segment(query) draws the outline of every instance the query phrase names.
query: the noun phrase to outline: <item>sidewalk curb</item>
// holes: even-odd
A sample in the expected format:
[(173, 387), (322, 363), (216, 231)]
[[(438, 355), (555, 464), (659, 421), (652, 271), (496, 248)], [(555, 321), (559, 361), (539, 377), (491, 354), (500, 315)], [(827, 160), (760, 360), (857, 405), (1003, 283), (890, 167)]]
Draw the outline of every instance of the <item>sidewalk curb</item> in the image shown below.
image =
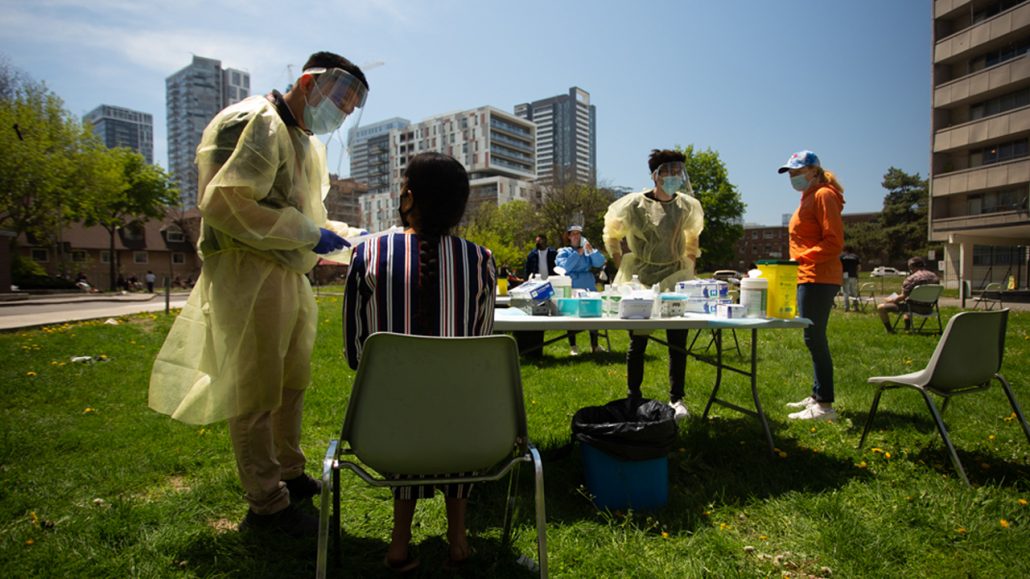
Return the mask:
[(89, 295), (77, 296), (73, 295), (55, 296), (33, 296), (0, 301), (0, 307), (66, 304), (75, 303), (101, 302), (116, 303), (144, 303), (152, 301), (156, 298), (164, 298), (163, 294), (149, 294), (138, 296), (108, 295)]

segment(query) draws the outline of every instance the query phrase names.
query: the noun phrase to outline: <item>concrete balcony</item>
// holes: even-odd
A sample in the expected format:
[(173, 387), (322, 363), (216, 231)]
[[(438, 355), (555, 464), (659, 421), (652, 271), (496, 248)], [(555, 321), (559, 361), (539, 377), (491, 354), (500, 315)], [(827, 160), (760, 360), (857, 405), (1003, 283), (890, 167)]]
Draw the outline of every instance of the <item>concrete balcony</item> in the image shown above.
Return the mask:
[(939, 18), (957, 11), (960, 9), (968, 10), (968, 6), (971, 2), (971, 0), (935, 0), (934, 5), (934, 17)]
[(1030, 131), (1030, 106), (1026, 106), (1000, 114), (950, 127), (937, 131), (934, 137), (933, 152), (938, 153), (974, 147), (986, 143), (1013, 136)]
[[(979, 230), (989, 229), (996, 230), (1003, 228), (1009, 230), (1004, 237), (1008, 237), (1013, 234), (1025, 234), (1028, 226), (1030, 226), (1030, 215), (1026, 210), (1021, 211), (1008, 211), (984, 214), (932, 219), (931, 224), (931, 238), (940, 240), (944, 235), (962, 232), (975, 233)], [(992, 231), (992, 234), (999, 234), (999, 231)]]
[(997, 93), (1011, 89), (1011, 85), (1030, 79), (1030, 54), (1025, 54), (1019, 57), (955, 80), (943, 84), (935, 88), (933, 108), (944, 108), (957, 106), (973, 100), (985, 100)]
[[(938, 64), (959, 59), (980, 48), (1013, 33), (1030, 27), (1030, 2), (1016, 7), (949, 36), (937, 42), (934, 48), (934, 63)], [(940, 6), (935, 5), (935, 13), (939, 12)]]
[(1030, 159), (1025, 158), (1016, 160), (947, 173), (942, 175), (935, 175), (932, 180), (931, 187), (932, 196), (936, 198), (952, 195), (1006, 187), (1030, 182)]

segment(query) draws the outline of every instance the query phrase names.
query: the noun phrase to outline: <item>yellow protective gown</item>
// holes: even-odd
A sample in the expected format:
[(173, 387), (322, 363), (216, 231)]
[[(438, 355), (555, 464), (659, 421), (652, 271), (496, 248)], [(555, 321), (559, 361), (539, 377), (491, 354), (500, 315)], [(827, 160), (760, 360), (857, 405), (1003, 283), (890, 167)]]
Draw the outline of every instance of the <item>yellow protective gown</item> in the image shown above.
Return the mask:
[(149, 391), (150, 408), (190, 424), (206, 424), (248, 413), (272, 410), (280, 405), (282, 388), (305, 389), (310, 379), (310, 358), (317, 327), (317, 307), (306, 275), (319, 259), (313, 251), (327, 218), (323, 200), (329, 187), (324, 145), (316, 138), (284, 123), (274, 106), (263, 96), (254, 96), (229, 107), (217, 115), (206, 128), (197, 151), (202, 229), (198, 247), (203, 260), (201, 273), (184, 309), (176, 320), (154, 364)]
[(620, 266), (613, 283), (618, 284), (630, 282), (634, 274), (638, 276), (641, 283), (648, 287), (658, 282), (662, 290), (672, 290), (676, 282), (693, 279), (695, 260), (700, 255), (699, 236), (703, 228), (703, 211), (699, 202), (694, 197), (678, 192), (669, 202), (661, 202), (646, 196), (651, 189), (626, 195), (610, 205), (606, 213), (603, 235), (606, 248), (611, 256), (622, 254), (621, 243), (624, 238), (631, 252), (622, 256)]

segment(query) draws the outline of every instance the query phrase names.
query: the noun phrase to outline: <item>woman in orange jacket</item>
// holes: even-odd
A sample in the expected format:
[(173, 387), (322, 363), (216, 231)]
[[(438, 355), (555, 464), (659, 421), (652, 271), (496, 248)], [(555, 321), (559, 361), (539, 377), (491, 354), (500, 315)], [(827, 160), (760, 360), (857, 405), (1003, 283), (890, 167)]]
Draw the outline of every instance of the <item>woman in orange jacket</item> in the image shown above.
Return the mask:
[(779, 168), (778, 173), (789, 172), (792, 187), (801, 193), (800, 203), (789, 224), (790, 257), (799, 263), (797, 293), (798, 315), (812, 321), (812, 325), (804, 330), (804, 341), (811, 354), (813, 365), (813, 383), (811, 395), (800, 401), (786, 405), (800, 410), (787, 416), (791, 420), (834, 420), (837, 415), (832, 406), (834, 399), (833, 365), (827, 338), (827, 325), (834, 298), (839, 291), (842, 277), (842, 267), (839, 257), (844, 245), (843, 225), (841, 215), (844, 203), (843, 188), (833, 174), (823, 169), (817, 156), (812, 151), (802, 151), (792, 155), (785, 165)]

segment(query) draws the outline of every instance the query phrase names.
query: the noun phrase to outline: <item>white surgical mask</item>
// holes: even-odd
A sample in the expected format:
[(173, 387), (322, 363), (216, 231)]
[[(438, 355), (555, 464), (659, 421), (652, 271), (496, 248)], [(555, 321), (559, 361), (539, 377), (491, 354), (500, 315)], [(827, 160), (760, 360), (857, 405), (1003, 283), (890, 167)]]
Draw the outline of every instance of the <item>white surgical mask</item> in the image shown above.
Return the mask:
[(680, 189), (684, 185), (685, 181), (682, 177), (674, 176), (667, 176), (662, 178), (662, 188), (665, 193), (669, 195), (672, 195)]
[(802, 174), (800, 174), (790, 177), (792, 186), (796, 191), (803, 192), (808, 188), (809, 184), (809, 179)]
[(307, 129), (316, 134), (324, 134), (331, 133), (337, 129), (348, 116), (329, 99), (324, 99), (320, 102), (313, 106), (307, 103), (304, 110), (304, 121)]

